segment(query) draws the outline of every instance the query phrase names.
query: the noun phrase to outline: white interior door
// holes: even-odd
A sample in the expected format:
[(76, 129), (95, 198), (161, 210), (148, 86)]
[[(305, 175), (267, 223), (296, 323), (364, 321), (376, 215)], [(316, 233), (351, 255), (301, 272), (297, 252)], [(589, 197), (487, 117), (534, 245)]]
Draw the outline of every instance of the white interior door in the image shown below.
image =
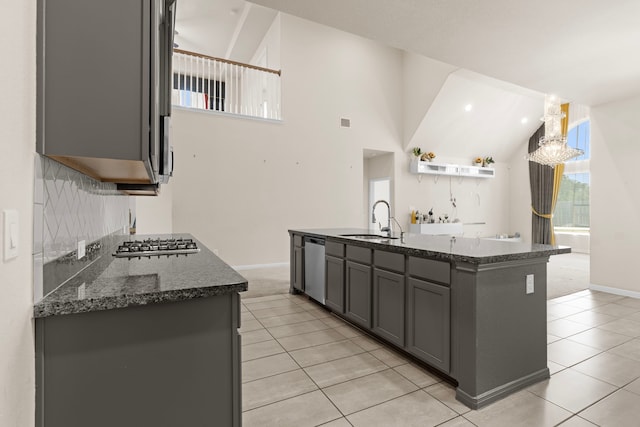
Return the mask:
[(379, 227), (378, 223), (382, 225), (383, 227), (387, 225), (389, 219), (387, 206), (381, 203), (377, 205), (375, 211), (376, 223), (373, 223), (371, 215), (375, 202), (379, 200), (383, 200), (390, 204), (391, 204), (390, 178), (369, 179), (369, 203), (368, 218), (369, 228), (372, 230), (379, 231)]

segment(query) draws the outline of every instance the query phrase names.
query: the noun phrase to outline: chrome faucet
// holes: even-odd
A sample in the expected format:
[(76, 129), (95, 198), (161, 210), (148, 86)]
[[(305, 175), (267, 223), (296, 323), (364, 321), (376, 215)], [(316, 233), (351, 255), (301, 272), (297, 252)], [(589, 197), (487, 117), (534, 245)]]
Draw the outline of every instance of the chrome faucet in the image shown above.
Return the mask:
[(388, 211), (388, 222), (386, 227), (381, 227), (380, 230), (382, 232), (386, 232), (388, 237), (391, 237), (391, 220), (393, 220), (398, 226), (400, 230), (400, 235), (401, 243), (405, 243), (404, 240), (404, 232), (398, 221), (393, 217), (391, 217), (390, 208), (389, 203), (384, 200), (379, 200), (374, 203), (372, 210), (372, 222), (374, 223), (376, 222), (375, 211), (376, 206), (380, 203), (384, 203), (387, 207)]
[(390, 236), (391, 238), (391, 219), (390, 206), (388, 202), (384, 200), (379, 200), (374, 203), (372, 210), (372, 222), (374, 223), (378, 221), (376, 221), (375, 210), (376, 206), (380, 203), (384, 203), (387, 207), (388, 213), (388, 222), (386, 227), (381, 227), (380, 230), (382, 232), (386, 232), (389, 238)]

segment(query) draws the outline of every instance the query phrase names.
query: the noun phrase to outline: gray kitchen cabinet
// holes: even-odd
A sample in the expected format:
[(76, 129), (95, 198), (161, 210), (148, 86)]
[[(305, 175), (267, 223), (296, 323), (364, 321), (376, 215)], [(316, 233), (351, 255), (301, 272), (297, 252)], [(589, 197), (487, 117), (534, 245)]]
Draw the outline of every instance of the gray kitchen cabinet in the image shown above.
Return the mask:
[[(290, 234), (321, 236), (326, 238), (327, 255), (344, 260), (345, 310), (340, 316), (429, 365), (451, 380), (457, 382), (456, 399), (473, 409), (478, 409), (530, 385), (549, 378), (546, 348), (546, 266), (550, 256), (569, 252), (568, 248), (558, 248), (545, 245), (536, 248), (523, 244), (486, 244), (468, 239), (452, 239), (446, 246), (442, 240), (416, 234), (403, 243), (393, 239), (368, 239), (369, 230), (351, 229), (316, 229), (312, 230), (289, 230)], [(536, 288), (534, 293), (526, 293), (525, 278), (530, 275), (535, 276)], [(404, 324), (404, 342), (400, 326)]]
[(326, 295), (325, 303), (327, 307), (340, 314), (344, 313), (345, 305), (344, 306), (345, 290), (345, 280), (344, 275), (345, 269), (344, 267), (345, 263), (344, 259), (326, 254), (325, 261)]
[(302, 292), (304, 291), (304, 250), (302, 236), (295, 234), (291, 236), (291, 278), (290, 276), (291, 285), (290, 290), (292, 293), (297, 291)]
[(363, 264), (348, 260), (346, 262), (345, 285), (346, 294), (345, 303), (345, 316), (356, 324), (369, 329), (371, 328), (371, 295), (372, 269), (370, 265)]
[(405, 275), (381, 269), (377, 267), (373, 269), (373, 331), (383, 338), (403, 348), (405, 339)]
[(36, 151), (100, 181), (152, 186), (169, 178), (172, 160), (168, 139), (170, 110), (171, 58), (172, 53), (174, 0), (38, 0), (37, 65), (37, 124)]
[(406, 349), (413, 355), (446, 373), (450, 372), (450, 291), (448, 287), (411, 277), (407, 281), (407, 342)]
[(235, 293), (166, 303), (36, 318), (36, 427), (140, 427), (209, 426), (213, 425), (236, 427), (241, 425), (241, 351), (239, 294)]
[(405, 255), (398, 253), (380, 250), (374, 250), (373, 261), (374, 268), (373, 273), (373, 331), (390, 342), (400, 347), (404, 347), (405, 339)]

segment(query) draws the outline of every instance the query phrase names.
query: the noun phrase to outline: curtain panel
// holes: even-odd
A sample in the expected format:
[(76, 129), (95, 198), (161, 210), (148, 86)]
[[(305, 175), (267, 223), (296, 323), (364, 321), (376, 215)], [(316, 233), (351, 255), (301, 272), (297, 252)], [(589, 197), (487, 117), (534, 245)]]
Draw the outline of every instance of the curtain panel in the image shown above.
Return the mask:
[[(555, 176), (555, 171), (552, 167), (529, 161), (529, 169), (531, 196), (532, 220), (532, 243), (552, 244), (553, 229), (552, 228), (553, 199)], [(543, 123), (529, 140), (528, 150), (529, 154), (539, 148), (539, 139), (545, 135), (545, 128)]]

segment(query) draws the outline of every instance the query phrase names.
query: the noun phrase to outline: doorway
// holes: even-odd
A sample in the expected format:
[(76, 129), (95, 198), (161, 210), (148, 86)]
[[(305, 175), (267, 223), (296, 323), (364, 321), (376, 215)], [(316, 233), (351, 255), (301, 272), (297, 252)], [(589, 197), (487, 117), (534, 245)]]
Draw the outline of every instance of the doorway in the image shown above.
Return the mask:
[(391, 206), (391, 180), (388, 176), (384, 178), (375, 178), (369, 180), (369, 207), (368, 212), (375, 214), (376, 223), (372, 222), (373, 217), (369, 217), (369, 229), (379, 231), (380, 226), (385, 226), (389, 221), (389, 211), (383, 203), (377, 205), (373, 213), (373, 206), (376, 201), (382, 200), (386, 201)]
[(363, 153), (364, 166), (363, 171), (363, 196), (364, 223), (369, 230), (379, 232), (378, 222), (385, 228), (389, 220), (389, 212), (386, 205), (381, 203), (375, 209), (376, 222), (372, 222), (372, 211), (374, 203), (378, 200), (383, 200), (389, 203), (392, 217), (394, 214), (394, 194), (392, 178), (394, 175), (394, 153), (369, 149), (365, 149)]

